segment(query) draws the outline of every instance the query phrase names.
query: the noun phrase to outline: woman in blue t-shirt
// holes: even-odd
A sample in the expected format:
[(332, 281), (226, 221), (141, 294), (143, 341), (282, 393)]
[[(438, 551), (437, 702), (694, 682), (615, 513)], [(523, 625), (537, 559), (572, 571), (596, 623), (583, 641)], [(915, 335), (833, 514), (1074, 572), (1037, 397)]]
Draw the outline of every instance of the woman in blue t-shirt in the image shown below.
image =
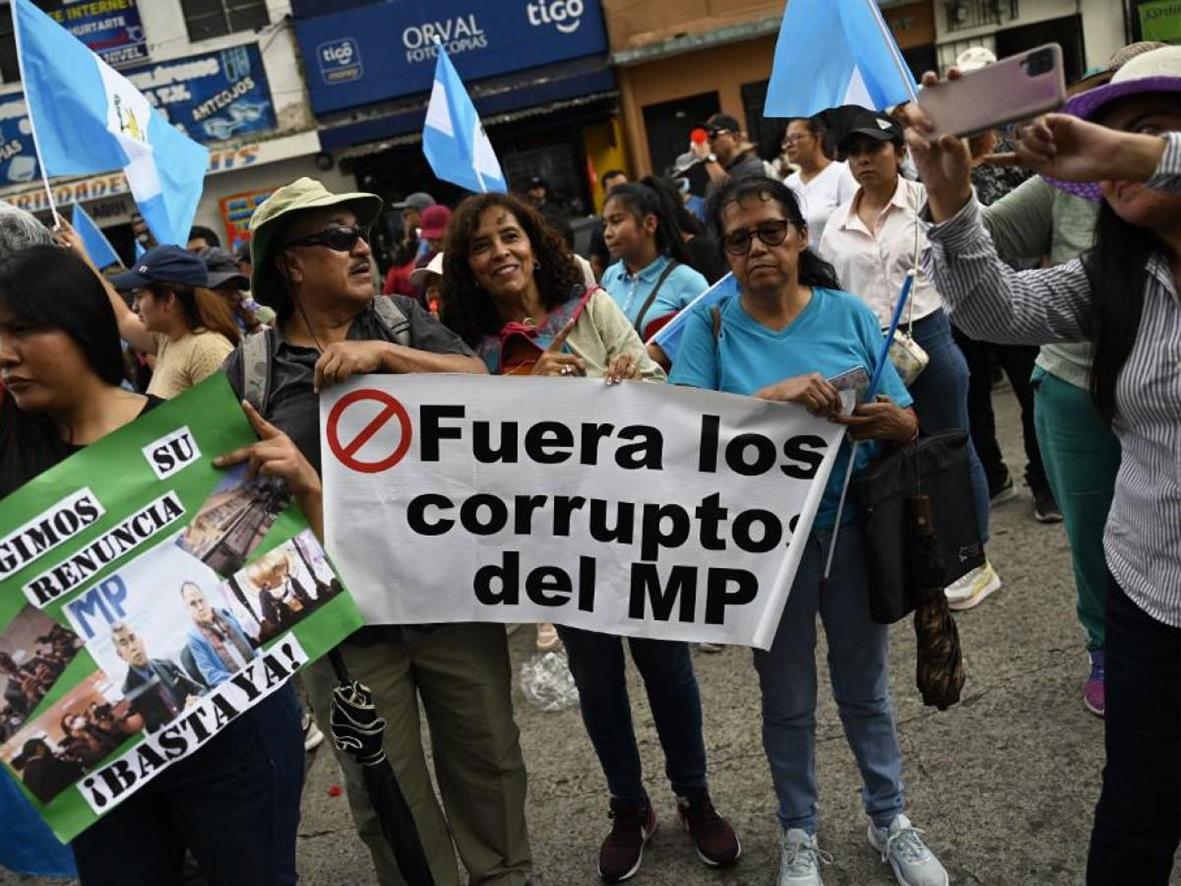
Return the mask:
[(601, 284), (613, 298), (643, 339), (709, 287), (706, 279), (692, 267), (692, 260), (675, 218), (669, 213), (655, 191), (641, 184), (630, 183), (613, 187), (603, 209), (604, 237), (613, 262), (603, 273)]
[[(718, 306), (697, 308), (688, 320), (670, 380), (676, 383), (803, 405), (811, 412), (848, 426), (851, 437), (870, 442), (858, 448), (856, 469), (862, 470), (884, 443), (905, 444), (918, 436), (918, 426), (907, 391), (889, 362), (882, 372), (883, 397), (842, 416), (840, 392), (830, 379), (873, 375), (883, 340), (875, 315), (860, 299), (839, 289), (833, 267), (808, 248), (808, 228), (794, 196), (784, 184), (770, 179), (748, 178), (728, 182), (711, 206), (711, 215), (741, 293)], [(822, 854), (817, 843), (817, 787), (814, 764), (816, 690), (815, 623), (818, 612), (825, 627), (833, 689), (847, 738), (861, 770), (869, 843), (892, 866), (900, 883), (945, 885), (948, 876), (903, 813), (901, 755), (888, 687), (888, 633), (870, 619), (863, 536), (847, 506), (830, 577), (822, 581), (823, 565), (833, 531), (849, 450), (846, 445), (834, 466), (770, 650), (753, 652), (762, 695), (764, 745), (778, 798), (778, 814), (783, 831), (779, 884), (819, 885)]]

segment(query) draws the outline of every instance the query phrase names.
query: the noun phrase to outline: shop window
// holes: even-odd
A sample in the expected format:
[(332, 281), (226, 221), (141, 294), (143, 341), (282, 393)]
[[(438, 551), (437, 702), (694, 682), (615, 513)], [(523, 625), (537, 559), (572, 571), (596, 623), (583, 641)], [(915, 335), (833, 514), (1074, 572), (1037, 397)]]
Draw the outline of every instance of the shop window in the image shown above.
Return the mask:
[(1080, 79), (1085, 70), (1082, 22), (1081, 16), (1073, 15), (1019, 27), (998, 31), (995, 35), (996, 54), (998, 58), (1003, 58), (1050, 43), (1057, 43), (1062, 47), (1065, 79), (1068, 84)]
[(20, 78), (19, 68), (14, 35), (12, 19), (9, 8), (0, 6), (0, 79), (6, 83), (18, 82)]
[[(582, 209), (581, 198), (584, 189), (579, 164), (569, 143), (559, 143), (542, 147), (503, 153), (500, 158), (502, 170), (512, 190), (522, 194), (527, 192), (530, 179), (537, 175), (546, 179), (549, 189), (549, 200), (563, 207)], [(579, 207), (571, 207), (570, 202), (579, 200)]]
[(269, 24), (270, 20), (265, 0), (182, 0), (182, 8), (190, 41), (196, 42), (241, 31), (256, 30)]
[(760, 157), (771, 161), (779, 154), (787, 123), (786, 119), (764, 117), (763, 113), (769, 81), (762, 81), (741, 85), (741, 92), (744, 114), (747, 125), (749, 139), (757, 148)]
[(716, 91), (689, 96), (671, 101), (643, 106), (642, 110), (652, 168), (658, 174), (663, 174), (675, 167), (677, 158), (689, 150), (691, 130), (721, 110), (719, 96)]

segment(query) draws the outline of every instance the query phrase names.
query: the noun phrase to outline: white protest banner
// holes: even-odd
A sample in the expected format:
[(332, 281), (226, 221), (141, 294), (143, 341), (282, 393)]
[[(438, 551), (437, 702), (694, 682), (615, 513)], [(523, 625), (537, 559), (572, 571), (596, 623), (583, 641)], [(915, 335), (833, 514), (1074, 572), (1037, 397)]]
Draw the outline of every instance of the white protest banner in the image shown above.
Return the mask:
[(321, 431), (327, 550), (369, 623), (508, 622), (546, 621), (616, 634), (769, 647), (804, 547), (790, 542), (807, 537), (844, 430), (793, 405), (637, 381), (609, 387), (600, 380), (439, 375), (360, 376), (321, 394)]

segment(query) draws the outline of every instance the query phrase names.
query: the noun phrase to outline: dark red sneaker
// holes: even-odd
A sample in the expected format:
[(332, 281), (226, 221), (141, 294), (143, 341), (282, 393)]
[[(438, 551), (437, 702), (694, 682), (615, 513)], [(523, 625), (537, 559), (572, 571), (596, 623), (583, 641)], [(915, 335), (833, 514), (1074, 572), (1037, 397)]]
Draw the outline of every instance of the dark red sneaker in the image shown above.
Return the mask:
[(638, 804), (628, 804), (612, 799), (610, 803), (609, 817), (613, 820), (612, 830), (601, 846), (598, 867), (600, 876), (605, 882), (614, 883), (629, 879), (637, 873), (641, 866), (644, 848), (656, 830), (657, 819), (649, 801)]
[(689, 835), (702, 861), (709, 866), (724, 866), (736, 862), (741, 854), (741, 846), (738, 836), (728, 822), (717, 813), (707, 791), (703, 790), (691, 796), (678, 798), (678, 815), (685, 830)]

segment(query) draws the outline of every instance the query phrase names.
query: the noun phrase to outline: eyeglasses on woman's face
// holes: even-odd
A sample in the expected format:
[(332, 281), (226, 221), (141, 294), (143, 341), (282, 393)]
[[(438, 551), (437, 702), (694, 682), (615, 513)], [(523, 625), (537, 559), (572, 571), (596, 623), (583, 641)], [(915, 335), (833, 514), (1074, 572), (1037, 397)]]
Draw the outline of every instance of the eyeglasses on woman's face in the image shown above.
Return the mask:
[(787, 237), (791, 224), (788, 220), (766, 220), (751, 229), (742, 229), (726, 233), (722, 239), (723, 247), (728, 254), (738, 256), (749, 254), (755, 235), (765, 246), (772, 247), (781, 245)]

